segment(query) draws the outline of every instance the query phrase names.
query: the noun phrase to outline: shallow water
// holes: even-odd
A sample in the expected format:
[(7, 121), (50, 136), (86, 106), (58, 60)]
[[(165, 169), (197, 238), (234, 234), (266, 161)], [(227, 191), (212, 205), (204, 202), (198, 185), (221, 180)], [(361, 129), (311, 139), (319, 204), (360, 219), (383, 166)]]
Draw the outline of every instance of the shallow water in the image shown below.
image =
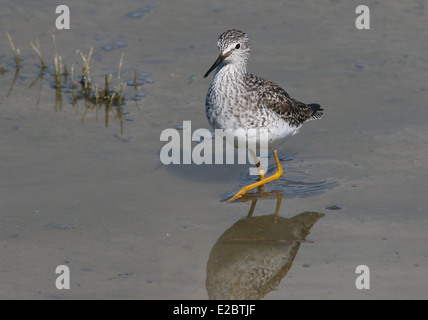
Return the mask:
[[(273, 215), (276, 207), (275, 189), (284, 192), (279, 215), (286, 220), (310, 211), (320, 219), (310, 225), (310, 233), (298, 241), (297, 251), (287, 256), (291, 263), (269, 292), (263, 292), (263, 299), (428, 299), (428, 252), (427, 245), (428, 201), (426, 194), (428, 143), (426, 128), (428, 92), (427, 24), (425, 1), (370, 1), (371, 30), (355, 29), (355, 4), (345, 1), (262, 1), (185, 1), (75, 1), (70, 5), (71, 30), (55, 30), (55, 3), (44, 0), (32, 4), (27, 1), (2, 1), (0, 29), (9, 31), (24, 60), (13, 89), (13, 56), (6, 37), (0, 40), (0, 62), (10, 70), (0, 76), (0, 254), (0, 299), (85, 299), (208, 299), (206, 283), (212, 264), (208, 264), (210, 256), (218, 253), (217, 240), (250, 212), (251, 201), (223, 204), (219, 201), (246, 180), (247, 167), (237, 165), (163, 166), (158, 155), (163, 144), (159, 139), (162, 130), (182, 125), (184, 120), (192, 120), (192, 128), (209, 128), (203, 104), (210, 79), (201, 78), (217, 56), (216, 40), (219, 34), (231, 27), (241, 28), (249, 34), (253, 47), (249, 71), (278, 83), (292, 96), (302, 101), (320, 103), (325, 109), (324, 119), (307, 123), (298, 134), (280, 148), (280, 152), (294, 159), (284, 162), (285, 177), (267, 187), (255, 206), (253, 217)], [(86, 53), (94, 46), (92, 71), (95, 81), (102, 85), (105, 74), (117, 72), (121, 53), (125, 52), (121, 76), (124, 81), (133, 79), (135, 70), (149, 73), (153, 82), (138, 87), (143, 96), (139, 102), (127, 101), (125, 108), (130, 121), (123, 121), (123, 135), (120, 122), (111, 114), (106, 128), (104, 110), (85, 110), (84, 102), (72, 107), (65, 92), (60, 106), (55, 101), (55, 90), (51, 88), (52, 77), (48, 75), (31, 87), (39, 72), (37, 58), (27, 43), (38, 38), (43, 56), (51, 67), (53, 63), (52, 34), (56, 36), (58, 52), (68, 66), (81, 60), (76, 49)], [(70, 267), (70, 290), (57, 290), (55, 269), (59, 264)], [(370, 290), (358, 290), (355, 285), (357, 265), (367, 265), (370, 269)], [(127, 97), (137, 94), (133, 87), (127, 86)], [(234, 262), (245, 266), (248, 261)]]

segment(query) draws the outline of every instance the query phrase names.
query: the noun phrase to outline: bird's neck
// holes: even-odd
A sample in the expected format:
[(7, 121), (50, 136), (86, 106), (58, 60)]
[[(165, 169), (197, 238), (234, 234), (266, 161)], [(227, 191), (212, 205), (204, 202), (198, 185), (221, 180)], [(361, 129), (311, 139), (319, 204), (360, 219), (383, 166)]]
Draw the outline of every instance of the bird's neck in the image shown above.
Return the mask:
[(223, 63), (218, 67), (216, 71), (215, 77), (219, 80), (223, 78), (227, 78), (236, 81), (238, 81), (243, 80), (247, 73), (247, 70), (246, 63)]

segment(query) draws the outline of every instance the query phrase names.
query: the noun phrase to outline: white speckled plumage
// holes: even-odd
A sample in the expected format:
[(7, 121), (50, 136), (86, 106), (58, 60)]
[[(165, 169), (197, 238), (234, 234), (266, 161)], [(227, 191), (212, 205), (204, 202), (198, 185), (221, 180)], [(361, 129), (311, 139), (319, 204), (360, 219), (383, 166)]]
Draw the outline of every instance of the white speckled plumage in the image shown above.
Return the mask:
[(287, 138), (297, 133), (303, 123), (309, 120), (321, 118), (323, 109), (317, 104), (305, 104), (293, 99), (281, 88), (272, 82), (247, 73), (247, 62), (250, 55), (250, 47), (248, 35), (239, 30), (232, 29), (221, 34), (217, 42), (220, 53), (219, 57), (205, 75), (206, 78), (212, 70), (216, 69), (206, 97), (206, 113), (210, 126), (215, 129), (230, 129), (234, 131), (241, 129), (258, 129), (268, 133), (269, 148), (275, 148)]

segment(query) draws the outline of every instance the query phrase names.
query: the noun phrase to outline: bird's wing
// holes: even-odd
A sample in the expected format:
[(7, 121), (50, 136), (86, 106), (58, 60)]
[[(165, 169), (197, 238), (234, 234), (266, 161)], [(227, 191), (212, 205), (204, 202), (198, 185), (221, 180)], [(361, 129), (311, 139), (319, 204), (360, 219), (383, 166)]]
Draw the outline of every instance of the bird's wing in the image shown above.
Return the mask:
[(312, 104), (308, 105), (292, 98), (289, 95), (286, 91), (274, 83), (256, 76), (249, 74), (246, 79), (253, 88), (256, 88), (261, 103), (267, 108), (275, 112), (291, 125), (298, 126), (309, 120), (321, 118), (323, 109), (317, 104)]

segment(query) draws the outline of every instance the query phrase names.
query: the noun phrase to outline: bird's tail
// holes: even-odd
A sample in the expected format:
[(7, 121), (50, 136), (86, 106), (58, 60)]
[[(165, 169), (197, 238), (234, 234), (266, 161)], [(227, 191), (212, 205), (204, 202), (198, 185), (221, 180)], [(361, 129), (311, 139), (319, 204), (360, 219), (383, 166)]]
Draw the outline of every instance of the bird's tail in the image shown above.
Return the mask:
[(322, 118), (324, 109), (323, 110), (319, 104), (308, 104), (308, 105), (312, 110), (312, 117), (311, 115), (310, 120), (320, 119)]

